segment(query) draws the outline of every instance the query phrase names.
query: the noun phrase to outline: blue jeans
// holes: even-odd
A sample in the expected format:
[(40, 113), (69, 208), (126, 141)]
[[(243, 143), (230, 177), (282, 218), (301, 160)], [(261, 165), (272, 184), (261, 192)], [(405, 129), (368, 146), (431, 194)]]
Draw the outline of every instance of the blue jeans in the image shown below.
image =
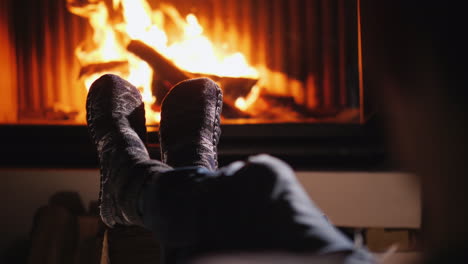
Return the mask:
[(171, 169), (154, 173), (142, 193), (141, 208), (144, 225), (153, 232), (163, 247), (163, 263), (181, 263), (194, 257), (210, 253), (235, 252), (281, 251), (322, 254), (331, 254), (339, 252), (348, 252), (353, 255), (356, 251), (352, 242), (331, 224), (309, 198), (296, 178), (292, 169), (283, 161), (267, 155), (250, 156), (247, 161), (235, 162), (214, 172), (203, 168), (193, 167)]

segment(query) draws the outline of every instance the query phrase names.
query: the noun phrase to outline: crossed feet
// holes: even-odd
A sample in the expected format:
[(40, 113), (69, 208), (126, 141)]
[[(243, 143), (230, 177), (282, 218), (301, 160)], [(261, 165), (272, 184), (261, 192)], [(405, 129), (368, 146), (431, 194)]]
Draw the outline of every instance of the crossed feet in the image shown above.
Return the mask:
[[(134, 172), (134, 168), (150, 159), (145, 145), (146, 137), (145, 115), (144, 104), (140, 93), (133, 85), (116, 75), (105, 74), (93, 83), (89, 91), (86, 104), (88, 129), (97, 149), (100, 163), (100, 171), (101, 183), (99, 196), (101, 217), (106, 225), (111, 227), (117, 224), (132, 225), (142, 223), (136, 207), (143, 182), (142, 176)], [(217, 155), (217, 146), (221, 132), (220, 125), (220, 115), (222, 107), (222, 92), (218, 85), (208, 78), (198, 78), (184, 81), (174, 86), (167, 95), (162, 103), (160, 131), (159, 130), (162, 162), (172, 167), (196, 166), (214, 170), (218, 168)]]

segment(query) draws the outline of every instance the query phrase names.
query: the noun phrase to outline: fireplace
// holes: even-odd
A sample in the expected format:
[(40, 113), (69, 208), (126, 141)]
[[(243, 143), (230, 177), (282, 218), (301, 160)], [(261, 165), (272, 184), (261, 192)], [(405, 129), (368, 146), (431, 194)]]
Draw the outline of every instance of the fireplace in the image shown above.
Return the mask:
[(85, 137), (84, 103), (90, 83), (104, 73), (116, 73), (127, 79), (141, 90), (145, 101), (152, 153), (157, 156), (157, 135), (161, 100), (173, 84), (186, 78), (201, 76), (209, 76), (219, 83), (226, 95), (222, 117), (224, 135), (219, 150), (226, 161), (257, 152), (266, 152), (307, 162), (313, 157), (318, 161), (324, 157), (339, 156), (341, 160), (381, 153), (381, 146), (374, 132), (364, 128), (374, 125), (368, 121), (370, 110), (365, 99), (362, 74), (359, 0), (200, 0), (196, 1), (178, 0), (8, 0), (0, 2), (0, 53), (3, 61), (1, 110), (0, 121), (4, 130), (14, 138), (23, 134), (36, 133), (46, 138), (48, 144), (41, 145), (23, 138), (26, 145), (39, 149), (72, 144), (64, 134)]

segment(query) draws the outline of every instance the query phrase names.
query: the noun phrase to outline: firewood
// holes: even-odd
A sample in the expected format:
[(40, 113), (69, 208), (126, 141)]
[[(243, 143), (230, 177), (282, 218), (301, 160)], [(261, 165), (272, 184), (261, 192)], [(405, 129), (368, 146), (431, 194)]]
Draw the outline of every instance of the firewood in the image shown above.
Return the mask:
[(231, 77), (222, 77), (219, 81), (222, 87), (225, 92), (225, 95), (236, 99), (239, 97), (247, 97), (247, 96), (250, 92), (255, 84), (256, 84), (258, 80), (256, 79), (241, 77), (237, 78)]
[(258, 81), (258, 79), (243, 77), (226, 77), (222, 76), (210, 75), (195, 74), (195, 77), (199, 77), (203, 76), (208, 77), (217, 82), (223, 91), (224, 97), (230, 102), (234, 102), (240, 97), (246, 97), (250, 92), (253, 87)]
[(234, 102), (239, 97), (243, 97), (247, 96), (252, 88), (257, 82), (258, 80), (253, 78), (239, 77), (225, 77), (207, 74), (196, 73), (192, 73), (181, 70), (172, 62), (166, 58), (156, 50), (142, 42), (134, 40), (127, 47), (128, 50), (149, 64), (155, 72), (155, 78), (154, 82), (159, 84), (155, 92), (159, 101), (155, 104), (159, 104), (171, 87), (179, 82), (190, 78), (201, 77), (207, 77), (212, 79), (219, 84), (223, 91), (224, 95), (230, 102)]
[(126, 61), (112, 61), (110, 62), (98, 63), (90, 64), (82, 66), (79, 73), (79, 77), (81, 78), (81, 77), (95, 73), (113, 71), (128, 72), (128, 62)]
[(225, 118), (231, 119), (242, 118), (251, 118), (252, 116), (248, 113), (241, 110), (236, 107), (235, 106), (231, 101), (225, 99), (223, 102), (222, 117)]
[(174, 85), (181, 81), (191, 78), (188, 74), (181, 70), (173, 63), (151, 47), (142, 42), (137, 40), (132, 40), (126, 49), (131, 52), (146, 62), (151, 66), (155, 73), (155, 79), (162, 81), (166, 81), (172, 85)]

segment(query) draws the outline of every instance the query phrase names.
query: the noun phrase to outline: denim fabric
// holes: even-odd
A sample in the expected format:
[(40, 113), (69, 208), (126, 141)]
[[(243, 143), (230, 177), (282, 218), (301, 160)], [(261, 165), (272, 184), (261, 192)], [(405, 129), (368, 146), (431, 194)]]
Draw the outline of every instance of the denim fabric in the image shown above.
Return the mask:
[(144, 225), (152, 231), (163, 246), (166, 252), (165, 263), (181, 263), (184, 259), (203, 254), (225, 252), (279, 250), (284, 251), (323, 254), (338, 252), (354, 252), (353, 243), (332, 225), (308, 197), (296, 178), (292, 169), (282, 161), (267, 155), (251, 156), (246, 162), (238, 161), (213, 172), (203, 168), (195, 167), (180, 168), (156, 174), (144, 188), (142, 196), (142, 212)]

